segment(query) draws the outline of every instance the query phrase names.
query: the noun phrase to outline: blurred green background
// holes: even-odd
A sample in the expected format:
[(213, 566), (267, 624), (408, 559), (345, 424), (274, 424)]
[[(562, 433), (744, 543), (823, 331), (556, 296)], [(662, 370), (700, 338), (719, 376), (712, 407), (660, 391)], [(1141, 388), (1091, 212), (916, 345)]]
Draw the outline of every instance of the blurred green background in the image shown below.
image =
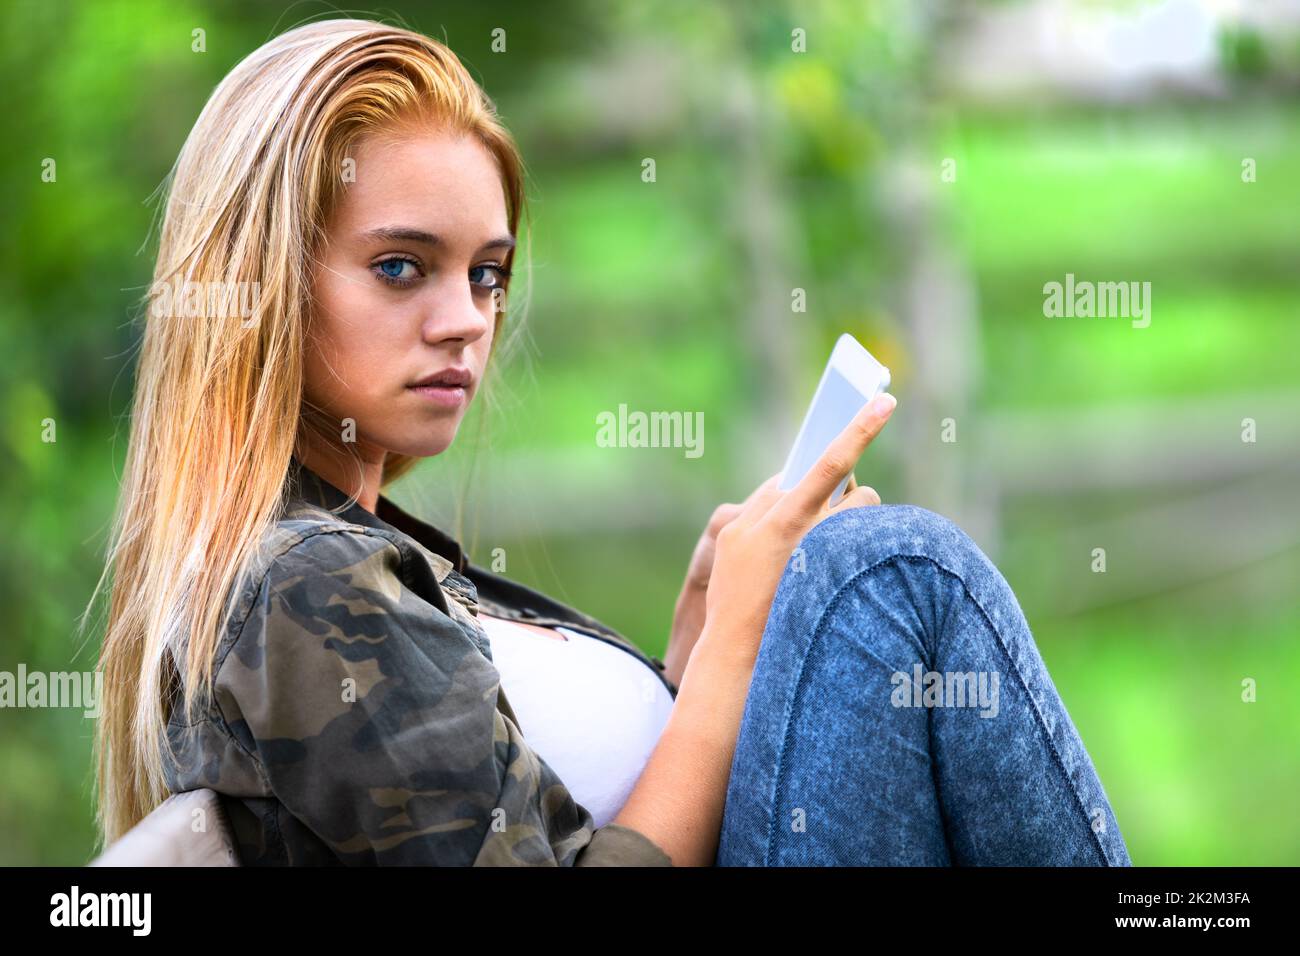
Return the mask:
[[(992, 555), (1018, 594), (1050, 671), (1097, 766), (1137, 865), (1300, 863), (1300, 504), (1300, 97), (1300, 11), (1295, 3), (567, 2), (545, 4), (391, 3), (373, 12), (447, 41), (493, 97), (529, 163), (532, 230), (523, 331), (450, 451), (395, 485), (393, 498), (460, 535), (481, 564), (503, 547), (507, 573), (591, 613), (661, 654), (686, 561), (708, 513), (778, 470), (834, 338), (849, 330), (893, 369), (899, 413), (856, 471), (888, 501), (910, 501), (952, 516)], [(99, 571), (127, 435), (137, 298), (151, 278), (151, 200), (212, 88), (233, 65), (276, 32), (331, 12), (324, 3), (86, 2), (6, 3), (0, 13), (7, 149), (1, 150), (0, 393), (4, 397), (0, 670), (91, 670), (97, 648), (73, 633)], [(90, 723), (78, 710), (0, 710), (0, 863), (81, 864), (91, 855)], [(618, 407), (705, 413), (704, 451), (597, 448), (595, 416)], [(1043, 316), (1043, 286), (1070, 273), (1081, 280), (1151, 282), (1151, 323)], [(42, 442), (43, 419), (56, 419), (57, 442)], [(57, 181), (41, 181), (44, 159), (57, 160)], [(506, 51), (491, 51), (492, 29), (506, 30)], [(1094, 548), (1106, 549), (1106, 573), (1092, 571)], [(655, 182), (642, 181), (643, 159), (655, 159)], [(804, 289), (806, 312), (792, 311), (793, 289)], [(206, 51), (191, 50), (194, 29), (205, 30)]]

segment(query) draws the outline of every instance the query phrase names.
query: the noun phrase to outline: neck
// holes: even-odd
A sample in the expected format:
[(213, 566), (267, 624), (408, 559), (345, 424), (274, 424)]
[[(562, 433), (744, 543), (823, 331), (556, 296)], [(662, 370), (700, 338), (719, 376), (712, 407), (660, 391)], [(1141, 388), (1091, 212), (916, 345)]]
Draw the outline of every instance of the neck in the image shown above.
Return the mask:
[(325, 443), (316, 436), (305, 435), (296, 456), (302, 464), (338, 489), (355, 498), (362, 507), (373, 514), (376, 509), (381, 486), (386, 455), (384, 450), (370, 447), (359, 442), (346, 448)]

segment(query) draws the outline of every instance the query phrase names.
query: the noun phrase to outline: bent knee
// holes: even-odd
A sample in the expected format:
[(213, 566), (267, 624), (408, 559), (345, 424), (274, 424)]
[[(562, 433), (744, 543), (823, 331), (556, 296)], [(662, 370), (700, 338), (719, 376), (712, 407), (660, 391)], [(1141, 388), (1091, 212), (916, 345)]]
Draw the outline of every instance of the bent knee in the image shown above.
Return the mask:
[(822, 520), (805, 535), (799, 546), (808, 560), (830, 556), (843, 560), (857, 569), (895, 557), (929, 558), (942, 565), (959, 567), (968, 565), (973, 559), (981, 563), (988, 561), (972, 539), (953, 521), (931, 510), (911, 504), (883, 504), (840, 510)]

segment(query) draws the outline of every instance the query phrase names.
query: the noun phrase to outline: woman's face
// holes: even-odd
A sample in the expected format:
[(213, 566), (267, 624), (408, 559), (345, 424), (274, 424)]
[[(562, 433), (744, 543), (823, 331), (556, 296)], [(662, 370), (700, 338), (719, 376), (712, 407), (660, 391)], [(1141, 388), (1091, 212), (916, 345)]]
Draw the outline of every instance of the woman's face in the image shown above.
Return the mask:
[[(512, 246), (501, 176), (491, 153), (474, 137), (431, 130), (398, 138), (364, 137), (354, 147), (355, 175), (330, 222), (314, 273), (314, 306), (305, 369), (306, 398), (340, 422), (341, 440), (351, 440), (347, 419), (354, 420), (356, 448), (366, 459), (382, 461), (386, 452), (415, 456), (437, 455), (450, 445), (482, 378), (492, 340), (498, 299), (492, 290), (504, 287), (506, 256)], [(441, 372), (453, 376), (453, 383), (422, 387), (422, 383)]]

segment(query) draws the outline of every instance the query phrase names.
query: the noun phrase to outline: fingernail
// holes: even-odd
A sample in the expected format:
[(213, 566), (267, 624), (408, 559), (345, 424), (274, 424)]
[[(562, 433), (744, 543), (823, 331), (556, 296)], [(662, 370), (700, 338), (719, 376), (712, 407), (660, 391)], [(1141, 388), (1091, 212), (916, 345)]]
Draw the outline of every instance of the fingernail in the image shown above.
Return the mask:
[(871, 405), (871, 411), (875, 416), (882, 417), (889, 413), (897, 404), (895, 397), (888, 393), (882, 393), (875, 398)]

